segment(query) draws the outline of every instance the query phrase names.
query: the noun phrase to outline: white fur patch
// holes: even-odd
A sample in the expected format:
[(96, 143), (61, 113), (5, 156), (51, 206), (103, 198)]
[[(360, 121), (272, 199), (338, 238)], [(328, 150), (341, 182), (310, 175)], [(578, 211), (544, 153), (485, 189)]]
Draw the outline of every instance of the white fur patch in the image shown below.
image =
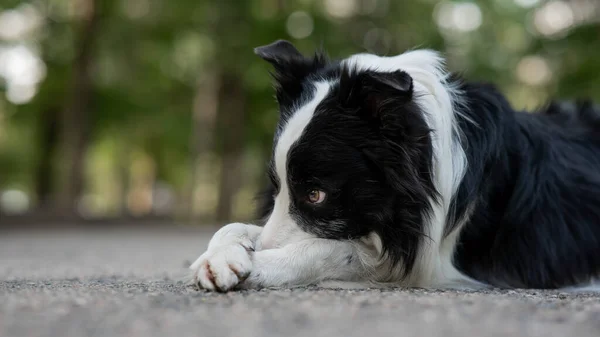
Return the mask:
[(318, 105), (327, 95), (330, 89), (330, 84), (326, 82), (315, 83), (315, 91), (313, 99), (297, 110), (284, 126), (274, 150), (275, 171), (279, 180), (280, 187), (278, 195), (275, 197), (274, 208), (264, 228), (259, 241), (259, 249), (268, 249), (277, 248), (289, 243), (296, 242), (302, 239), (314, 236), (301, 230), (297, 224), (291, 217), (289, 213), (290, 205), (290, 193), (287, 178), (287, 165), (290, 148), (296, 143), (303, 133), (305, 128), (310, 122)]

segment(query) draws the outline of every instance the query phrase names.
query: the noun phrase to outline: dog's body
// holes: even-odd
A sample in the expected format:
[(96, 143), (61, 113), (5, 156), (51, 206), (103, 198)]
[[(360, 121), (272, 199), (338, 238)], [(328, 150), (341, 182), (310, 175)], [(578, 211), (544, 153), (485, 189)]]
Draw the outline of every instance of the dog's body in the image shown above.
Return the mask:
[(559, 288), (588, 284), (600, 275), (600, 111), (589, 104), (552, 105), (537, 113), (516, 112), (492, 86), (463, 83), (444, 72), (441, 59), (434, 52), (418, 50), (391, 57), (360, 54), (335, 63), (321, 56), (306, 59), (290, 43), (280, 41), (257, 49), (256, 53), (274, 66), (281, 114), (276, 136), (270, 173), (272, 184), (263, 212), (268, 219), (264, 227), (232, 223), (222, 228), (211, 241), (208, 250), (191, 266), (195, 281), (208, 290), (226, 290), (236, 287), (293, 286), (338, 281), (371, 286), (394, 285), (401, 286), (471, 288), (490, 286), (530, 288)]

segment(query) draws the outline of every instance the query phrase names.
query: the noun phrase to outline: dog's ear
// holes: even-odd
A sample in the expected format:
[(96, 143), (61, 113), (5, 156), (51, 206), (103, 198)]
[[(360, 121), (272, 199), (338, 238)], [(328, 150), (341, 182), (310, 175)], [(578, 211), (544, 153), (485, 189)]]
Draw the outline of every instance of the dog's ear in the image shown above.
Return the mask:
[(276, 67), (283, 65), (287, 63), (300, 62), (305, 58), (296, 48), (293, 44), (288, 41), (284, 40), (278, 40), (268, 45), (257, 47), (254, 49), (254, 53), (263, 59), (271, 64)]
[(348, 72), (343, 72), (340, 84), (340, 97), (343, 99), (342, 104), (347, 107), (357, 108), (362, 117), (367, 119), (376, 120), (383, 118), (384, 114), (397, 110), (404, 105), (412, 101), (413, 91), (413, 82), (412, 78), (408, 73), (399, 70), (392, 72), (381, 72), (367, 71), (356, 74), (351, 74)]
[(277, 98), (280, 104), (289, 104), (302, 93), (302, 82), (312, 73), (324, 67), (327, 63), (327, 57), (322, 53), (316, 53), (313, 58), (306, 57), (290, 42), (283, 40), (279, 40), (267, 45), (259, 47), (254, 49), (255, 54), (271, 64), (274, 68), (273, 76), (276, 82)]

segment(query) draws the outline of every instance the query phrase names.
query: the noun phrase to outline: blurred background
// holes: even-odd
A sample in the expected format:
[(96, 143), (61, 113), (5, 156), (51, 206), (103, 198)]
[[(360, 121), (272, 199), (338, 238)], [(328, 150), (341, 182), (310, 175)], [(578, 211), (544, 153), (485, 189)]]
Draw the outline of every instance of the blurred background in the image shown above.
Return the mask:
[(587, 97), (600, 101), (600, 0), (491, 0), (483, 1), (385, 0), (0, 0), (0, 224), (22, 219), (166, 219), (197, 224), (211, 224), (254, 218), (255, 195), (266, 180), (264, 169), (269, 156), (277, 112), (267, 64), (252, 53), (253, 48), (283, 38), (291, 41), (306, 54), (322, 46), (334, 57), (344, 57), (362, 50), (389, 56), (416, 47), (439, 49), (447, 56), (449, 68), (473, 80), (495, 81), (517, 108), (536, 108), (552, 97), (571, 99)]

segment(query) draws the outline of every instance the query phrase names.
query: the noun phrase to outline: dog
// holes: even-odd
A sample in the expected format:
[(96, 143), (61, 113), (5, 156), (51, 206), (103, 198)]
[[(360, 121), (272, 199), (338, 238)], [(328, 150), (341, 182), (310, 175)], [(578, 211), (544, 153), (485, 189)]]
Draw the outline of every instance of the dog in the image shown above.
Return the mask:
[(262, 213), (266, 219), (264, 226), (236, 223), (224, 226), (213, 236), (206, 251), (190, 266), (194, 283), (210, 291), (315, 285), (342, 287), (373, 287), (392, 286), (433, 288), (478, 289), (486, 287), (554, 289), (591, 285), (600, 274), (600, 110), (590, 102), (554, 103), (532, 113), (514, 110), (502, 94), (491, 84), (467, 82), (445, 70), (443, 57), (431, 50), (412, 50), (390, 58), (361, 53), (335, 62), (319, 52), (310, 58), (301, 54), (291, 43), (281, 40), (255, 49), (257, 55), (272, 65), (280, 114), (268, 173), (271, 182)]

